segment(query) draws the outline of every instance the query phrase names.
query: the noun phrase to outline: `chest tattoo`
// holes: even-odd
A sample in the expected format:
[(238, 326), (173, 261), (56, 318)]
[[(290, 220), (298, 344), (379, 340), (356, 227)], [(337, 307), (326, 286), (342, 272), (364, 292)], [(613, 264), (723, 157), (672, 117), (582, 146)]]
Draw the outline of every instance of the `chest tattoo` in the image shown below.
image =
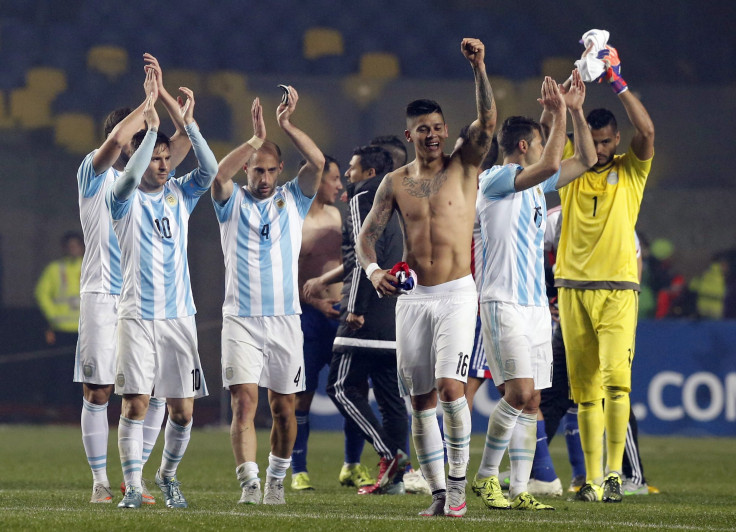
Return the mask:
[(437, 193), (447, 179), (447, 172), (444, 169), (431, 178), (419, 179), (407, 176), (402, 179), (402, 186), (409, 195), (419, 198), (425, 198)]

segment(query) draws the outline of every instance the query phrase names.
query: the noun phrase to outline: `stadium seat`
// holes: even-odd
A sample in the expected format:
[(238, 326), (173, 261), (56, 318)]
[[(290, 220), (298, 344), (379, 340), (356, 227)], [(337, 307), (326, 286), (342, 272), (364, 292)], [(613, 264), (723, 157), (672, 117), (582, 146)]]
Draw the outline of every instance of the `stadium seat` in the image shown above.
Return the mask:
[(399, 60), (397, 56), (391, 53), (377, 52), (369, 52), (362, 55), (360, 59), (360, 76), (368, 78), (386, 78), (390, 79), (398, 77), (400, 74)]
[(303, 44), (303, 54), (306, 59), (314, 59), (331, 55), (344, 55), (344, 48), (343, 37), (340, 31), (332, 28), (314, 27), (307, 30), (304, 35)]
[(70, 152), (77, 154), (83, 154), (87, 153), (96, 146), (98, 140), (95, 133), (95, 122), (91, 115), (83, 113), (63, 113), (56, 116), (54, 131), (54, 143)]
[(51, 99), (28, 88), (20, 88), (11, 91), (10, 96), (10, 115), (21, 128), (30, 129), (49, 127), (53, 125), (50, 108)]
[(221, 97), (230, 104), (242, 104), (244, 98), (247, 90), (247, 81), (245, 76), (239, 72), (231, 71), (219, 71), (211, 74), (207, 77), (207, 90), (213, 95)]
[(28, 89), (52, 99), (67, 89), (67, 78), (65, 72), (57, 68), (45, 67), (36, 67), (29, 69), (26, 73), (26, 85)]
[(10, 115), (6, 103), (6, 99), (4, 91), (0, 91), (0, 129), (13, 127), (14, 122)]
[(164, 82), (167, 89), (174, 97), (180, 94), (178, 88), (183, 86), (192, 90), (195, 94), (195, 100), (197, 94), (204, 90), (204, 82), (201, 73), (195, 70), (177, 69), (167, 69), (164, 73)]
[(100, 72), (106, 76), (110, 81), (114, 81), (119, 77), (128, 71), (128, 52), (122, 47), (111, 45), (100, 45), (92, 47), (88, 52), (87, 57), (87, 65), (88, 69)]

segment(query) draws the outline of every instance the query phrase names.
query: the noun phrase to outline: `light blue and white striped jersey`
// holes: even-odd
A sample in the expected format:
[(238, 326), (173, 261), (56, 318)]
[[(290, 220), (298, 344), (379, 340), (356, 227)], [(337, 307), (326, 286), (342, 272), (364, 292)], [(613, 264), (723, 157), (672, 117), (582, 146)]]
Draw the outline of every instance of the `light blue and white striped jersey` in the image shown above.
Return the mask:
[(244, 317), (293, 315), (301, 313), (298, 288), (298, 260), (302, 239), (302, 226), (313, 199), (304, 195), (296, 179), (276, 188), (274, 195), (267, 199), (257, 201), (246, 189), (235, 184), (233, 194), (223, 205), (213, 200), (219, 224), (226, 271), (225, 300), (223, 306), (223, 315)]
[(138, 189), (125, 201), (115, 199), (113, 187), (109, 188), (106, 196), (114, 230), (120, 243), (123, 268), (123, 284), (118, 313), (119, 317), (151, 320), (179, 318), (196, 314), (192, 295), (187, 255), (189, 217), (201, 195), (208, 190), (210, 185), (201, 187), (193, 177), (196, 170), (180, 178), (169, 179), (160, 192), (151, 195)]
[(121, 290), (122, 278), (120, 263), (120, 250), (105, 203), (105, 192), (119, 174), (113, 167), (102, 174), (96, 175), (93, 167), (92, 160), (97, 149), (86, 156), (79, 167), (77, 175), (78, 185), (80, 217), (85, 243), (85, 252), (82, 265), (80, 288), (80, 293), (101, 293), (119, 295)]
[(520, 192), (516, 192), (514, 186), (515, 175), (523, 168), (515, 163), (502, 166), (495, 166), (481, 173), (478, 198), (476, 206), (481, 228), (484, 260), (482, 289), (480, 298), (481, 302), (504, 301), (526, 306), (547, 306), (544, 272), (543, 249), (546, 222), (546, 202), (544, 194), (555, 190), (559, 175), (559, 171), (540, 184)]

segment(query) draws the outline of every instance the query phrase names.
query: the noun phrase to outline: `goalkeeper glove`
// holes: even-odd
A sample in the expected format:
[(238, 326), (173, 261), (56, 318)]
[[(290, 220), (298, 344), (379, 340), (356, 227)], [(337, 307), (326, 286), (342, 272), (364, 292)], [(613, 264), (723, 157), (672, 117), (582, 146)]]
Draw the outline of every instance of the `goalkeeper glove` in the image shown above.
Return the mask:
[(612, 89), (617, 95), (628, 90), (627, 82), (620, 76), (621, 67), (620, 60), (616, 49), (610, 45), (606, 45), (605, 49), (598, 51), (597, 58), (605, 62), (607, 66), (605, 73), (598, 79), (599, 83), (605, 79), (610, 85)]

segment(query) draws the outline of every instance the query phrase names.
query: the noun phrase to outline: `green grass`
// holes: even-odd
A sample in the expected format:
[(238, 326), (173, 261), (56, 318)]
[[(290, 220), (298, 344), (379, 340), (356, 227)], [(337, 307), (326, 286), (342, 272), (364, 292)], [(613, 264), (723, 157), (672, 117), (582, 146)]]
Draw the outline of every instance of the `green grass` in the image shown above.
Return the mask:
[[(461, 519), (417, 517), (417, 513), (430, 503), (428, 496), (358, 496), (353, 489), (339, 487), (337, 476), (342, 463), (343, 434), (335, 432), (313, 432), (310, 439), (309, 469), (316, 491), (296, 494), (287, 488), (285, 507), (237, 506), (240, 490), (236, 480), (227, 430), (196, 428), (178, 475), (190, 506), (187, 510), (167, 510), (158, 496), (156, 507), (122, 511), (114, 505), (92, 505), (87, 502), (91, 491), (91, 476), (83, 453), (80, 430), (73, 426), (0, 426), (0, 530), (312, 530), (356, 531), (369, 530), (407, 531), (512, 529), (541, 531), (556, 530), (736, 530), (736, 490), (733, 486), (736, 440), (730, 439), (642, 438), (641, 445), (648, 481), (662, 490), (662, 494), (628, 498), (618, 505), (574, 503), (563, 498), (543, 500), (556, 506), (556, 512), (489, 511), (470, 493), (467, 515)], [(563, 437), (556, 437), (550, 449), (564, 486), (570, 479)], [(116, 448), (116, 432), (111, 429), (108, 471), (112, 483), (119, 485), (122, 475)], [(482, 453), (483, 435), (473, 436), (469, 477), (475, 473)], [(259, 433), (261, 477), (265, 476), (268, 433)], [(160, 459), (162, 437), (143, 475), (151, 480)], [(373, 464), (378, 460), (368, 444), (363, 457), (364, 464)]]

